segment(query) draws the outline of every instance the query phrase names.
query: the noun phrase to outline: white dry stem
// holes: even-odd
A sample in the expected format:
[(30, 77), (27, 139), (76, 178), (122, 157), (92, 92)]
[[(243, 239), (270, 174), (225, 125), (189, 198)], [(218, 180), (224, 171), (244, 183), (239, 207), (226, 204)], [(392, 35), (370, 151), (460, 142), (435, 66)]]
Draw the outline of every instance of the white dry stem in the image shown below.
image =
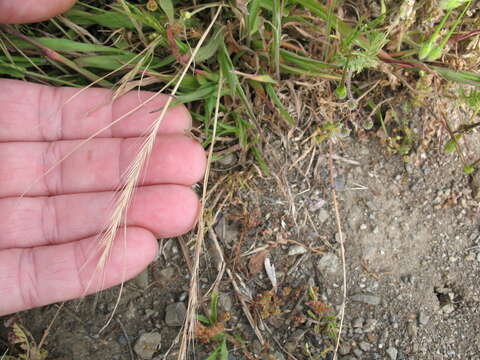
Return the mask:
[[(111, 252), (115, 238), (118, 232), (119, 228), (122, 228), (122, 222), (126, 222), (127, 211), (135, 190), (139, 182), (141, 172), (144, 166), (151, 154), (159, 128), (171, 103), (191, 65), (198, 51), (202, 45), (213, 26), (220, 13), (222, 7), (220, 6), (208, 27), (200, 39), (188, 61), (179, 77), (177, 82), (168, 99), (164, 105), (159, 116), (154, 122), (144, 142), (135, 158), (130, 165), (126, 174), (126, 180), (119, 192), (119, 196), (110, 219), (108, 226), (102, 234), (100, 239), (100, 243), (102, 250), (97, 265), (97, 271), (102, 272), (105, 267)], [(109, 319), (99, 332), (101, 332), (107, 327), (112, 319), (120, 300), (121, 296), (122, 286), (121, 288), (115, 306)], [(192, 279), (196, 279), (198, 275), (193, 274)], [(196, 259), (196, 268), (198, 273), (198, 262)], [(126, 231), (126, 224), (123, 224), (123, 230)], [(216, 115), (218, 117), (218, 108)], [(122, 284), (124, 279), (122, 277)]]
[[(178, 359), (183, 360), (186, 358), (187, 351), (189, 340), (194, 338), (196, 322), (196, 316), (198, 305), (198, 277), (200, 261), (200, 255), (203, 247), (205, 232), (203, 215), (204, 217), (205, 202), (207, 195), (208, 181), (211, 165), (216, 137), (217, 127), (219, 112), (221, 93), (223, 86), (223, 79), (221, 71), (218, 87), (213, 125), (213, 133), (207, 160), (207, 165), (204, 176), (201, 208), (198, 222), (197, 239), (195, 249), (193, 268), (189, 291), (189, 298), (187, 311), (184, 324)], [(204, 35), (209, 32), (221, 12), (222, 6), (219, 7)]]
[(336, 360), (341, 338), (341, 334), (343, 327), (347, 294), (346, 266), (345, 253), (344, 241), (339, 210), (334, 183), (334, 177), (333, 173), (334, 169), (333, 164), (333, 144), (331, 139), (329, 142), (329, 164), (330, 179), (333, 203), (335, 212), (335, 216), (338, 234), (339, 234), (339, 241), (341, 252), (342, 263), (343, 281), (343, 296), (340, 314), (340, 322), (336, 344), (334, 354), (334, 360)]

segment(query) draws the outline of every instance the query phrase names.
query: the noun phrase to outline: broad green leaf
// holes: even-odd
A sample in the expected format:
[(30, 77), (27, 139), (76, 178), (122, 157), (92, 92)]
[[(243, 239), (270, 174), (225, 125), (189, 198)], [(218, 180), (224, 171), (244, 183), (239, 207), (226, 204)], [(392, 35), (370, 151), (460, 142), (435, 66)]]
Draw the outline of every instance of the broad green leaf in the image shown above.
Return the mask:
[(223, 35), (226, 27), (222, 27), (218, 28), (216, 32), (212, 36), (206, 44), (198, 50), (195, 60), (197, 62), (202, 62), (207, 60), (214, 56), (217, 51), (222, 43), (224, 43), (224, 39)]
[(205, 316), (200, 314), (197, 315), (197, 320), (206, 325), (211, 325), (211, 323), (209, 319)]
[(174, 13), (174, 8), (173, 4), (171, 0), (158, 0), (158, 2), (160, 6), (167, 16), (168, 20), (170, 24), (173, 24), (175, 20)]

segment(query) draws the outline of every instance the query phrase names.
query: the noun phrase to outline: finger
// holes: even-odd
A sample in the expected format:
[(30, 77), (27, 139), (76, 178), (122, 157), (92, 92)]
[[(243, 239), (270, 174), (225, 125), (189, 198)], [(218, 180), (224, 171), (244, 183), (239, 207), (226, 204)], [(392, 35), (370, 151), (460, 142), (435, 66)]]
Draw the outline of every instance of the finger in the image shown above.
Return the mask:
[(115, 239), (109, 259), (102, 272), (97, 267), (99, 258), (97, 237), (93, 237), (72, 243), (24, 249), (12, 249), (0, 251), (0, 308), (0, 316), (27, 309), (79, 297), (113, 286), (129, 279), (141, 272), (155, 257), (158, 250), (157, 242), (153, 234), (143, 228), (128, 228), (126, 232), (121, 234)]
[[(0, 185), (0, 197), (18, 196), (25, 193), (30, 196), (42, 196), (101, 191), (115, 190), (124, 179), (122, 177), (137, 154), (142, 138), (132, 139), (93, 139), (67, 157), (63, 162), (59, 162), (78, 145), (78, 141), (64, 141), (48, 143), (44, 142), (22, 142), (0, 143)], [(146, 169), (140, 177), (141, 185), (150, 185), (162, 183), (170, 183), (186, 185), (191, 185), (200, 180), (205, 168), (205, 154), (203, 149), (197, 142), (186, 136), (176, 134), (159, 136), (155, 144)], [(53, 168), (51, 172), (44, 176), (43, 175)]]
[(41, 1), (35, 0), (24, 0), (20, 1), (4, 0), (0, 0), (0, 23), (5, 23), (14, 24), (35, 22), (42, 21), (64, 12), (70, 8), (75, 2), (75, 0), (45, 0)]
[[(106, 127), (97, 137), (132, 137), (143, 136), (152, 124), (161, 115), (159, 111), (166, 102), (169, 96), (152, 92), (140, 91), (132, 91), (117, 99), (112, 101), (113, 91), (98, 88), (78, 89), (65, 87), (57, 88), (14, 80), (0, 79), (0, 110), (0, 141), (40, 141), (84, 139), (89, 137)], [(159, 133), (166, 133), (183, 132), (191, 126), (191, 117), (185, 106), (179, 105), (168, 109), (159, 129)], [(117, 123), (111, 124), (121, 118)]]
[[(0, 238), (0, 249), (33, 247), (38, 246), (54, 245), (92, 236), (103, 231), (108, 223), (114, 205), (112, 192), (93, 193), (31, 198), (27, 197), (20, 199), (12, 198), (0, 199), (0, 213), (4, 214), (0, 219), (0, 227), (2, 231)], [(159, 238), (179, 236), (191, 230), (196, 221), (199, 210), (199, 204), (198, 197), (190, 187), (175, 185), (156, 185), (158, 186), (139, 187), (128, 210), (127, 225), (146, 228)]]

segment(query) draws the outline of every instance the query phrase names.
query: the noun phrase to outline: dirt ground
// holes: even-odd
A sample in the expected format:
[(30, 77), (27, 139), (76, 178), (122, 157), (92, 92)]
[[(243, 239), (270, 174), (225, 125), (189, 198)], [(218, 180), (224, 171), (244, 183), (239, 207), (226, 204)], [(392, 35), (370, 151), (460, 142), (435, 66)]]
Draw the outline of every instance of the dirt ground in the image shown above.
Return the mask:
[[(480, 359), (480, 231), (478, 191), (472, 178), (462, 174), (462, 165), (454, 155), (444, 155), (439, 144), (432, 143), (427, 154), (419, 157), (418, 166), (404, 162), (400, 156), (390, 155), (375, 136), (360, 140), (350, 137), (336, 141), (333, 148), (336, 193), (345, 243), (347, 297), (339, 359), (437, 360), (446, 359)], [(235, 291), (228, 273), (224, 273), (218, 286), (220, 311), (229, 314), (224, 322), (228, 336), (229, 359), (333, 359), (332, 347), (339, 322), (329, 315), (340, 312), (342, 301), (342, 260), (329, 176), (328, 147), (308, 140), (298, 129), (282, 136), (266, 128), (269, 139), (264, 156), (272, 171), (269, 175), (259, 176), (255, 166), (243, 167), (237, 158), (231, 156), (213, 167), (213, 184), (220, 184), (212, 198), (219, 204), (224, 204), (217, 216), (215, 225), (206, 238), (206, 254), (201, 262), (200, 289), (205, 295), (218, 275), (218, 257), (213, 240), (217, 240), (224, 252), (227, 266), (231, 271), (240, 291)], [(127, 283), (119, 306), (110, 325), (100, 336), (97, 332), (106, 322), (114, 306), (119, 289), (103, 292), (100, 296), (67, 303), (52, 326), (44, 347), (49, 352), (48, 359), (138, 359), (139, 337), (154, 332), (154, 349), (145, 358), (174, 359), (177, 353), (182, 306), (188, 296), (189, 270), (178, 239), (163, 240), (161, 255), (143, 276)], [(17, 319), (39, 340), (57, 310), (56, 305), (16, 314)], [(197, 342), (188, 358), (206, 359), (215, 345)], [(264, 341), (263, 346), (248, 321), (239, 300), (241, 294)], [(272, 283), (264, 268), (265, 257), (275, 266), (277, 289), (272, 291)], [(471, 151), (480, 150), (480, 141), (477, 133), (470, 136)], [(0, 355), (6, 348), (6, 329), (0, 329)], [(193, 244), (194, 234), (181, 238), (187, 246)], [(209, 295), (204, 297), (200, 313), (209, 307)], [(420, 123), (423, 113), (419, 112), (411, 121)]]

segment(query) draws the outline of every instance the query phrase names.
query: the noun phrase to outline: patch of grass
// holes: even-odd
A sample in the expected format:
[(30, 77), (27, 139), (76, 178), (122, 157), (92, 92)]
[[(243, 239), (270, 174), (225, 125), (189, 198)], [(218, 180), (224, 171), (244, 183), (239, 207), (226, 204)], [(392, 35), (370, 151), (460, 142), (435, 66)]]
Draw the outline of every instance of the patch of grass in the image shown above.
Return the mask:
[[(222, 120), (218, 127), (225, 141), (217, 143), (220, 149), (238, 142), (244, 152), (250, 152), (267, 172), (268, 165), (262, 159), (262, 141), (258, 131), (263, 119), (282, 120), (292, 125), (298, 122), (278, 96), (279, 82), (287, 78), (302, 81), (328, 81), (334, 90), (332, 101), (343, 101), (363, 113), (369, 102), (382, 102), (382, 93), (399, 71), (407, 71), (405, 80), (414, 88), (419, 72), (426, 71), (449, 82), (480, 86), (480, 77), (473, 62), (466, 60), (460, 70), (452, 60), (468, 51), (457, 39), (455, 54), (450, 49), (454, 37), (474, 30), (474, 16), (467, 11), (474, 6), (475, 1), (440, 1), (437, 21), (417, 15), (428, 16), (428, 2), (421, 2), (414, 8), (383, 0), (368, 13), (359, 3), (357, 14), (353, 13), (341, 1), (291, 0), (253, 0), (246, 4), (228, 5), (209, 38), (196, 55), (193, 73), (185, 77), (179, 87), (178, 102), (189, 104), (201, 130), (205, 145), (209, 143), (209, 122), (212, 115), (212, 94), (216, 93), (220, 71), (227, 80), (222, 90)], [(144, 79), (145, 89), (155, 90), (172, 80), (175, 87), (175, 75), (200, 37), (216, 3), (192, 6), (189, 2), (165, 0), (137, 4), (130, 0), (123, 0), (108, 6), (99, 1), (80, 2), (69, 12), (56, 19), (34, 25), (3, 26), (0, 35), (0, 73), (14, 78), (28, 79), (58, 85), (85, 86), (91, 83), (115, 89), (129, 88), (126, 84)], [(368, 72), (382, 82), (382, 86), (361, 101), (362, 91), (355, 97)], [(439, 96), (437, 89), (431, 89), (431, 96)], [(329, 99), (333, 93), (325, 92), (324, 97)], [(346, 124), (353, 120), (339, 118)], [(262, 101), (255, 103), (255, 97), (261, 97)]]

